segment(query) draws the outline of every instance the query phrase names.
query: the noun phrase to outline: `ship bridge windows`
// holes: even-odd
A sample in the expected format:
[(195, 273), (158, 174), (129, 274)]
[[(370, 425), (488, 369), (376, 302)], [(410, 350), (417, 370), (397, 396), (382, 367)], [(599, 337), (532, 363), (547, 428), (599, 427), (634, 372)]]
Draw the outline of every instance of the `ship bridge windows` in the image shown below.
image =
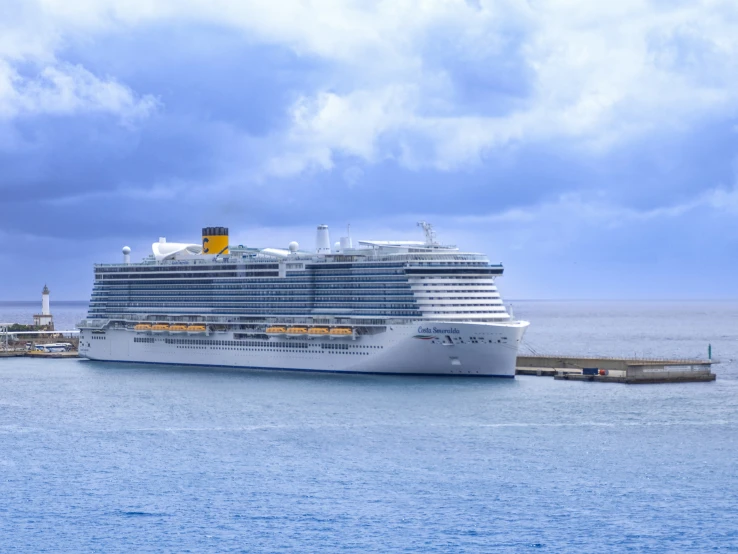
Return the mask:
[[(231, 278), (237, 276), (232, 272), (186, 272), (175, 274), (148, 274), (144, 276), (136, 276), (137, 281), (151, 280), (156, 281), (166, 279), (187, 279), (220, 278)], [(258, 272), (246, 271), (238, 271), (237, 277), (279, 277), (278, 271), (262, 271)], [(130, 280), (131, 276), (127, 275), (107, 274), (103, 274), (96, 277), (104, 281), (113, 280)]]
[(188, 271), (198, 272), (209, 271), (234, 271), (247, 269), (256, 270), (278, 269), (278, 264), (274, 263), (227, 264), (206, 264), (176, 263), (178, 264), (140, 265), (129, 264), (117, 266), (103, 266), (97, 265), (94, 270), (99, 273), (166, 273)]

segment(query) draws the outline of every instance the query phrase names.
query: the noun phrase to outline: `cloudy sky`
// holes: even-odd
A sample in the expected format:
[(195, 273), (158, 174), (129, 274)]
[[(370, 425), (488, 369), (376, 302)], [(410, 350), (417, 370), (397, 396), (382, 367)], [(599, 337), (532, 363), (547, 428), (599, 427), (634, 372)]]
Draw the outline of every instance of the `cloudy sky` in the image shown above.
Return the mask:
[(500, 288), (509, 298), (689, 299), (738, 298), (738, 4), (733, 0), (376, 0), (0, 0), (0, 171), (1, 299), (36, 299), (46, 281), (57, 299), (87, 299), (94, 261), (117, 261), (125, 243), (143, 258), (157, 237), (198, 242), (201, 226), (228, 225), (234, 244), (284, 247), (291, 239), (312, 248), (316, 223), (329, 223), (335, 239), (348, 222), (355, 238), (421, 238), (417, 220), (433, 221), (441, 240), (486, 253), (507, 266)]

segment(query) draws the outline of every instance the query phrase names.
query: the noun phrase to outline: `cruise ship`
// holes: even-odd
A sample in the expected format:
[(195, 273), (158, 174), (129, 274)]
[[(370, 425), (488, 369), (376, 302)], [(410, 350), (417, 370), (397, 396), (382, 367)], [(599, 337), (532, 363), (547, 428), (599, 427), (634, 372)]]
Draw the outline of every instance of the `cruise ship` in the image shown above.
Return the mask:
[(318, 225), (315, 250), (303, 251), (295, 241), (286, 248), (254, 248), (230, 245), (227, 227), (204, 227), (201, 243), (172, 243), (163, 238), (152, 244), (152, 252), (139, 263), (131, 262), (131, 249), (124, 246), (122, 263), (94, 265), (94, 286), (86, 319), (80, 322), (80, 355), (91, 360), (224, 367), (265, 370), (292, 370), (351, 373), (514, 377), (517, 353), (528, 322), (514, 319), (502, 302), (494, 281), (504, 270), (481, 253), (463, 252), (454, 246), (440, 244), (430, 223), (420, 222), (426, 240), (412, 241), (359, 240), (356, 247), (349, 235), (332, 244), (327, 225)]

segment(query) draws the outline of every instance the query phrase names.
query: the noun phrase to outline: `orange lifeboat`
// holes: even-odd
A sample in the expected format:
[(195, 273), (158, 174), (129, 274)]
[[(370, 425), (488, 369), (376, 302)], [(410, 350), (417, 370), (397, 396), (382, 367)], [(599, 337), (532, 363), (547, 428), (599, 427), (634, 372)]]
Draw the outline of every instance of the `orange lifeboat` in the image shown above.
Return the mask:
[(326, 327), (313, 327), (308, 330), (308, 335), (312, 338), (323, 336), (327, 336), (330, 334), (330, 330)]

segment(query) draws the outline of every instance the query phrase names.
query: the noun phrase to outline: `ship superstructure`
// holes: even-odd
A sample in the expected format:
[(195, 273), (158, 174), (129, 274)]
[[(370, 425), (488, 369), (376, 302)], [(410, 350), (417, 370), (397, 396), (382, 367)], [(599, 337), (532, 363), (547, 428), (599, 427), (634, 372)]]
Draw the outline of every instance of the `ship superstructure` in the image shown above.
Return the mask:
[(80, 355), (96, 360), (238, 367), (243, 368), (372, 373), (487, 375), (513, 378), (518, 347), (528, 323), (513, 320), (503, 304), (494, 281), (504, 272), (501, 265), (491, 264), (484, 254), (461, 252), (457, 247), (438, 244), (431, 226), (422, 222), (426, 241), (360, 241), (356, 248), (348, 236), (331, 246), (327, 225), (318, 226), (315, 252), (302, 251), (294, 241), (285, 249), (229, 246), (227, 228), (205, 227), (201, 244), (171, 243), (162, 238), (152, 245), (152, 254), (139, 263), (130, 263), (130, 249), (125, 247), (123, 264), (95, 264), (95, 280), (87, 318), (80, 323)]

